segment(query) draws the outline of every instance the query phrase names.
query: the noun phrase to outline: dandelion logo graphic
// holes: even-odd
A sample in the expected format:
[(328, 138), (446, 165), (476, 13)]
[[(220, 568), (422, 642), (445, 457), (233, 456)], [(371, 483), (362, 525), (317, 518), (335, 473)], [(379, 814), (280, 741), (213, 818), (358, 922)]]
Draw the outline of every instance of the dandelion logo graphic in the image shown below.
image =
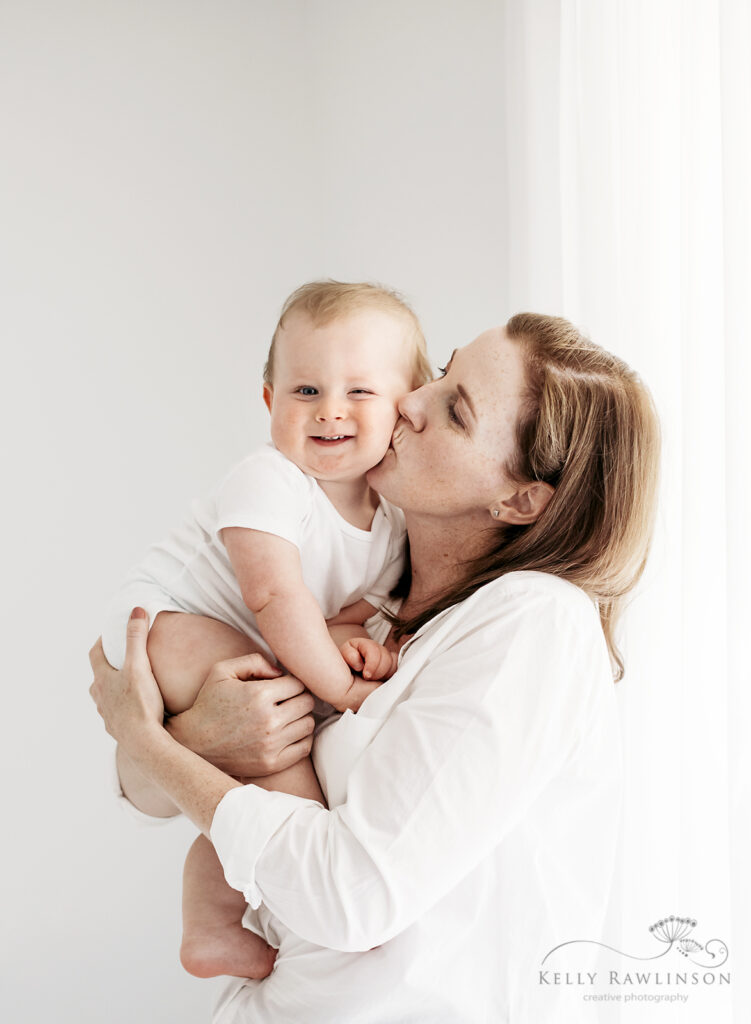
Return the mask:
[(697, 925), (696, 919), (671, 915), (658, 921), (649, 927), (649, 933), (666, 947), (662, 951), (650, 956), (640, 956), (624, 952), (602, 943), (591, 940), (572, 940), (562, 943), (550, 950), (542, 960), (542, 965), (559, 950), (567, 946), (579, 944), (593, 944), (612, 951), (630, 959), (640, 961), (652, 961), (662, 958), (674, 949), (683, 957), (703, 969), (714, 970), (724, 965), (728, 961), (729, 951), (727, 944), (723, 940), (712, 938), (703, 944), (689, 935)]

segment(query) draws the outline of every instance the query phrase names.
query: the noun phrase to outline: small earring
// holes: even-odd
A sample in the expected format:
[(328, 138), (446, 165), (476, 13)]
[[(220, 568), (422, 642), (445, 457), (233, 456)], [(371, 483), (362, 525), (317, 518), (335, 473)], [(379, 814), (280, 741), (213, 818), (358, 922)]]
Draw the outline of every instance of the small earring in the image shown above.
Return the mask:
[(500, 510), (498, 509), (492, 509), (492, 514), (494, 518), (498, 518), (500, 514)]

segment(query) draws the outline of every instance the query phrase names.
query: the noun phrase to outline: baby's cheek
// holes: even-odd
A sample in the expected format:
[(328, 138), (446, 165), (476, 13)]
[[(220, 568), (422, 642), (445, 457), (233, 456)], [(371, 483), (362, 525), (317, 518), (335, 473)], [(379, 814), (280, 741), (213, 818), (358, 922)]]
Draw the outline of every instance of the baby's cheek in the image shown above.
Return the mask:
[(375, 411), (371, 422), (373, 431), (386, 439), (386, 445), (388, 446), (396, 423), (399, 415), (396, 404), (384, 399), (375, 413)]

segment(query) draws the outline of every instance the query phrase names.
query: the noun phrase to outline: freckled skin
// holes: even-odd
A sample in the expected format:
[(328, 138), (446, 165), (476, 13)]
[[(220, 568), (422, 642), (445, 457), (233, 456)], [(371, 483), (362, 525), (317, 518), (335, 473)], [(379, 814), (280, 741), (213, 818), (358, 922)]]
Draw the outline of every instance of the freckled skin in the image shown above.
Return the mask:
[[(515, 428), (521, 410), (525, 385), (524, 365), (519, 344), (507, 338), (503, 327), (486, 331), (470, 344), (456, 352), (446, 375), (403, 397), (399, 403), (400, 418), (394, 432), (393, 447), (367, 477), (373, 487), (413, 516), (444, 520), (454, 533), (488, 527), (489, 510), (516, 490), (517, 485), (506, 476), (503, 468), (516, 449)], [(465, 398), (458, 396), (461, 388), (470, 398), (474, 416)]]

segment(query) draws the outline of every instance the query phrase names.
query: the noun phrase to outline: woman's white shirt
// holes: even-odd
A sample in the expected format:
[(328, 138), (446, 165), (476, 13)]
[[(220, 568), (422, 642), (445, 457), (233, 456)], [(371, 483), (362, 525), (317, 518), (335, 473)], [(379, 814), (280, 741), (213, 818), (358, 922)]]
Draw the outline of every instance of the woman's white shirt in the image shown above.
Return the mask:
[(243, 892), (249, 905), (244, 922), (280, 949), (269, 979), (231, 982), (217, 1009), (214, 1022), (373, 1022), (505, 1022), (539, 1024), (577, 1020), (582, 1006), (558, 1004), (560, 989), (539, 983), (540, 963), (549, 949), (572, 938), (598, 939), (607, 904), (618, 823), (621, 769), (613, 683), (607, 651), (595, 606), (580, 589), (552, 575), (520, 571), (495, 580), (427, 624), (401, 651), (398, 672), (368, 698), (356, 715), (348, 713), (324, 725), (316, 741), (314, 763), (330, 807), (252, 786), (230, 790), (216, 810), (210, 834), (231, 886)]

